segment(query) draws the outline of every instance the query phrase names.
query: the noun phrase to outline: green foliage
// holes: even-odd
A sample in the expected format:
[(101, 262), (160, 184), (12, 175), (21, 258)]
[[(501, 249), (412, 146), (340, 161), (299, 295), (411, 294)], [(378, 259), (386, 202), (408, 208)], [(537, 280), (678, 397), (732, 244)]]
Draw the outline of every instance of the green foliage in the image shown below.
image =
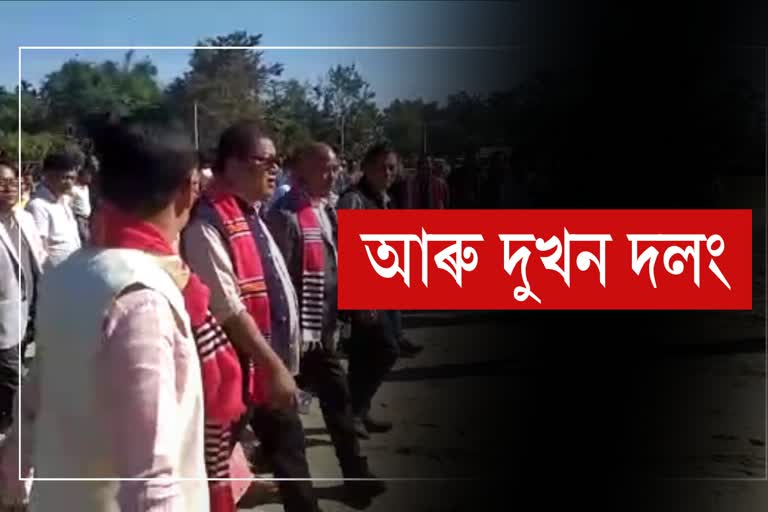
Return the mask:
[(354, 64), (347, 66), (337, 65), (329, 70), (326, 77), (314, 89), (322, 114), (333, 121), (336, 130), (338, 143), (344, 153), (349, 155), (358, 156), (364, 151), (364, 147), (382, 135), (382, 121), (380, 113), (373, 101), (375, 94), (370, 85), (362, 76)]
[[(24, 130), (33, 133), (45, 130), (48, 122), (48, 112), (46, 104), (37, 91), (32, 88), (28, 83), (23, 81), (22, 86), (21, 105), (22, 113), (21, 118)], [(18, 130), (18, 88), (12, 93), (0, 87), (0, 133), (5, 132)]]
[(310, 97), (311, 86), (294, 80), (280, 81), (274, 80), (270, 82), (264, 97), (265, 107), (264, 118), (271, 128), (275, 135), (277, 145), (285, 152), (290, 153), (292, 149), (317, 137), (324, 127), (324, 120)]
[[(38, 162), (43, 160), (47, 154), (53, 151), (75, 151), (76, 144), (74, 140), (61, 134), (46, 132), (40, 132), (33, 135), (22, 131), (21, 142), (21, 157), (22, 161), (29, 162), (31, 161)], [(18, 158), (19, 141), (18, 132), (5, 132), (0, 135), (0, 149), (8, 154), (14, 160)]]
[(7, 132), (18, 128), (18, 101), (17, 96), (0, 87), (0, 132)]
[(235, 46), (243, 49), (195, 49), (190, 59), (190, 70), (171, 84), (168, 93), (171, 107), (190, 129), (194, 131), (194, 106), (197, 102), (200, 148), (214, 147), (221, 131), (236, 120), (247, 118), (256, 119), (264, 113), (261, 97), (269, 80), (280, 75), (282, 71), (282, 64), (265, 65), (262, 61), (262, 52), (252, 49), (260, 44), (261, 35), (250, 35), (241, 31), (224, 36), (199, 41), (197, 46)]
[(384, 132), (387, 138), (401, 153), (409, 155), (419, 153), (422, 148), (424, 125), (424, 114), (425, 106), (423, 100), (402, 100), (396, 99), (384, 111), (385, 122), (384, 127)]
[(94, 114), (106, 112), (114, 112), (120, 115), (130, 115), (138, 111), (160, 103), (162, 93), (156, 81), (157, 69), (148, 59), (137, 63), (132, 62), (133, 52), (127, 52), (121, 65), (110, 60), (99, 64), (75, 60), (67, 61), (59, 70), (48, 75), (43, 84), (40, 95), (47, 105), (50, 124), (60, 129), (70, 126), (77, 128), (81, 121)]
[[(190, 69), (163, 91), (157, 83), (157, 67), (149, 60), (134, 62), (134, 52), (127, 52), (121, 62), (108, 61), (99, 63), (71, 60), (47, 76), (38, 91), (27, 82), (21, 83), (22, 159), (39, 161), (50, 151), (76, 142), (87, 148), (83, 130), (93, 116), (108, 111), (139, 120), (179, 124), (191, 135), (194, 131), (194, 107), (197, 103), (200, 149), (214, 148), (222, 129), (241, 118), (261, 118), (272, 128), (279, 150), (284, 153), (310, 140), (324, 141), (343, 148), (345, 156), (359, 158), (371, 142), (386, 137), (404, 157), (420, 153), (426, 148), (429, 153), (446, 156), (490, 146), (513, 146), (516, 157), (532, 168), (554, 168), (552, 161), (591, 151), (599, 141), (584, 141), (574, 127), (591, 114), (578, 98), (586, 92), (561, 87), (561, 78), (547, 74), (537, 76), (513, 89), (480, 96), (458, 91), (441, 104), (415, 99), (397, 99), (380, 111), (372, 87), (355, 65), (332, 67), (321, 80), (313, 84), (281, 79), (282, 64), (267, 64), (258, 48), (262, 37), (241, 31), (200, 41), (199, 45), (212, 47), (193, 51), (189, 61)], [(763, 159), (765, 106), (762, 97), (747, 84), (710, 81), (697, 85), (691, 94), (697, 107), (684, 129), (695, 133), (702, 168), (746, 172)], [(0, 89), (0, 149), (12, 155), (18, 154), (19, 91)]]

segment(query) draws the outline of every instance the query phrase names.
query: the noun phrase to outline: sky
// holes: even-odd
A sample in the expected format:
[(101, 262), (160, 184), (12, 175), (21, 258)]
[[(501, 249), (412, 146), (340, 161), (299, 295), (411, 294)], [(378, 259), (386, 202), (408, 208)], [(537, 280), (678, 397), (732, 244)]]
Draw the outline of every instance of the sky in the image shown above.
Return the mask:
[[(67, 46), (194, 45), (200, 40), (241, 30), (254, 34), (263, 33), (262, 45), (274, 46), (425, 45), (478, 46), (495, 44), (520, 30), (515, 5), (501, 7), (493, 3), (473, 3), (471, 7), (457, 2), (4, 2), (0, 22), (0, 84), (12, 90), (18, 79), (18, 46)], [(330, 51), (266, 50), (266, 62), (284, 63), (283, 77), (314, 82), (335, 64), (355, 64), (377, 93), (376, 102), (384, 106), (395, 98), (420, 98), (442, 101), (449, 94), (464, 89), (478, 94), (505, 87), (522, 79), (520, 48), (500, 48), (489, 50), (340, 50)], [(88, 61), (121, 60), (125, 51), (79, 50), (22, 50), (22, 77), (37, 87), (47, 74), (57, 69), (68, 59), (75, 58)], [(136, 51), (135, 61), (148, 55), (158, 68), (160, 84), (166, 84), (186, 70), (190, 52), (185, 50)], [(505, 19), (493, 24), (485, 22), (491, 10), (503, 9)]]

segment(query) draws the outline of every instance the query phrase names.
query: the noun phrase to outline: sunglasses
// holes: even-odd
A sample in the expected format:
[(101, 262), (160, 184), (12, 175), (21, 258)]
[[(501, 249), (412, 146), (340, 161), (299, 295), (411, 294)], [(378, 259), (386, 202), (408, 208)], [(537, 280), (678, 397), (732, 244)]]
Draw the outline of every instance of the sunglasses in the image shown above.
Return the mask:
[(268, 166), (272, 167), (278, 165), (279, 165), (279, 160), (277, 156), (271, 156), (267, 157), (259, 156), (250, 156), (248, 161), (250, 161), (258, 166)]
[(0, 179), (0, 188), (13, 189), (18, 187), (19, 183), (18, 179), (12, 178), (8, 178), (10, 179)]

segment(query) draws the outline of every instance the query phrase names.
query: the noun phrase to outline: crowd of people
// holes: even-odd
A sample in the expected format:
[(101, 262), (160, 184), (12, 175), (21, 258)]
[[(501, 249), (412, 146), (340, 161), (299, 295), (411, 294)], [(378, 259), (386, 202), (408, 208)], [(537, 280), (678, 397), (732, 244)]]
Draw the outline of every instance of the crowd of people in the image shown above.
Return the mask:
[[(440, 164), (427, 157), (419, 158), (416, 173), (407, 177), (400, 155), (386, 143), (372, 144), (360, 162), (343, 162), (332, 146), (319, 142), (307, 143), (282, 162), (270, 136), (258, 122), (236, 122), (221, 134), (214, 159), (202, 160), (184, 135), (163, 127), (111, 121), (92, 134), (94, 158), (85, 159), (67, 151), (46, 156), (37, 185), (21, 179), (13, 161), (0, 161), (0, 430), (3, 437), (0, 464), (0, 495), (4, 504), (27, 505), (33, 510), (234, 511), (242, 489), (230, 480), (234, 458), (247, 430), (253, 432), (276, 480), (286, 512), (319, 511), (307, 458), (299, 404), (307, 394), (317, 397), (343, 476), (346, 499), (361, 509), (387, 489), (361, 453), (360, 440), (393, 429), (392, 423), (375, 415), (370, 404), (398, 357), (415, 356), (423, 349), (405, 337), (400, 311), (339, 311), (337, 305), (337, 209), (448, 208), (450, 183)], [(96, 479), (77, 481), (19, 481), (18, 477)], [(28, 369), (24, 357), (31, 342), (36, 350)]]

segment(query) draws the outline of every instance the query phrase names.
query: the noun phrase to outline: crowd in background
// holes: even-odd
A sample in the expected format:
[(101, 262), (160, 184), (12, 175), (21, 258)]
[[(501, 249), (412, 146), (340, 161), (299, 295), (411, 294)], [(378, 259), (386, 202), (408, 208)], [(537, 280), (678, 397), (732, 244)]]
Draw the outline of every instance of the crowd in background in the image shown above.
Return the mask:
[[(94, 136), (92, 155), (73, 150), (50, 153), (38, 168), (25, 167), (20, 174), (14, 161), (0, 162), (0, 212), (3, 218), (0, 298), (12, 306), (0, 311), (0, 416), (3, 437), (0, 498), (21, 505), (30, 498), (30, 486), (21, 485), (14, 475), (135, 478), (140, 476), (222, 478), (250, 474), (245, 432), (256, 437), (287, 512), (319, 511), (305, 454), (303, 426), (298, 415), (305, 400), (317, 397), (341, 468), (348, 500), (361, 508), (386, 489), (361, 453), (359, 441), (394, 427), (371, 408), (375, 394), (399, 357), (416, 357), (423, 349), (405, 336), (401, 311), (337, 311), (336, 209), (449, 208), (480, 206), (484, 184), (506, 170), (497, 155), (473, 169), (474, 159), (453, 163), (426, 155), (404, 159), (387, 143), (372, 144), (360, 161), (341, 158), (331, 145), (311, 141), (282, 158), (259, 123), (237, 122), (222, 133), (215, 155), (201, 155), (179, 133), (112, 121)], [(110, 506), (142, 511), (189, 510), (232, 512), (245, 487), (214, 480), (204, 489), (198, 484), (145, 482), (61, 487), (37, 481), (31, 490), (31, 505), (41, 511), (54, 502), (74, 509), (111, 510)], [(16, 415), (17, 384), (23, 376), (25, 390)], [(193, 346), (194, 362), (186, 353)]]

